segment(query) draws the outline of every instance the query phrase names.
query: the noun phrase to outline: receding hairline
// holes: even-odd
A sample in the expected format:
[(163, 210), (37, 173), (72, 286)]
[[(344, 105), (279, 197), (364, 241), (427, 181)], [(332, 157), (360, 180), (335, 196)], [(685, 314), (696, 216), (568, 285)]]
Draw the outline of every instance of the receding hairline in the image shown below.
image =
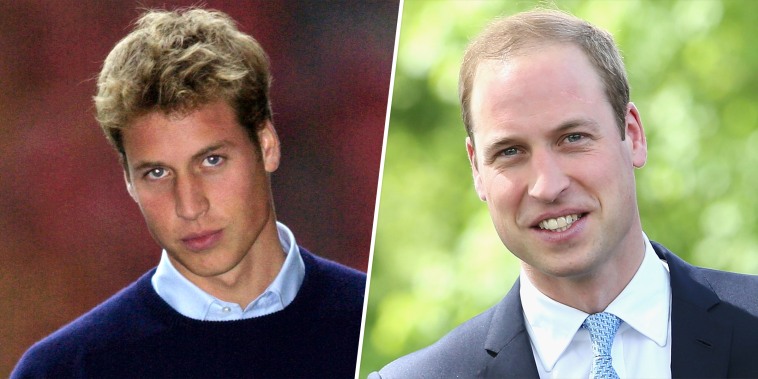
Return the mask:
[(468, 135), (472, 136), (472, 126), (470, 108), (472, 84), (481, 62), (488, 59), (507, 60), (525, 50), (555, 43), (571, 43), (580, 48), (590, 60), (605, 87), (606, 94), (616, 115), (619, 128), (623, 139), (623, 117), (624, 109), (629, 101), (629, 85), (621, 53), (611, 34), (606, 30), (595, 25), (568, 12), (557, 9), (547, 9), (540, 7), (531, 10), (497, 18), (487, 24), (478, 36), (472, 39), (465, 51), (460, 70), (458, 92), (464, 126)]
[(474, 101), (476, 90), (476, 82), (482, 68), (486, 66), (496, 70), (504, 68), (515, 60), (541, 53), (549, 49), (559, 47), (569, 47), (574, 49), (584, 57), (600, 85), (599, 89), (610, 106), (610, 100), (604, 90), (603, 86), (602, 77), (599, 71), (592, 63), (588, 55), (579, 44), (572, 41), (564, 41), (552, 40), (548, 41), (540, 40), (534, 40), (534, 41), (509, 51), (507, 57), (501, 56), (494, 56), (483, 57), (477, 60), (476, 64), (472, 67), (468, 95), (469, 120), (472, 136), (475, 130)]

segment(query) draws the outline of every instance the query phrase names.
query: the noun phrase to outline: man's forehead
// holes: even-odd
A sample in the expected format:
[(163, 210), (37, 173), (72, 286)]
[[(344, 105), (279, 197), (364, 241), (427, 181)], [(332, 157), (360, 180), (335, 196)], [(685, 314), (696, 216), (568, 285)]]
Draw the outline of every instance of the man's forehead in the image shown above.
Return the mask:
[(504, 86), (503, 80), (510, 76), (514, 69), (514, 62), (511, 60), (502, 60), (488, 59), (483, 61), (477, 66), (472, 84), (471, 101), (470, 106), (471, 110), (472, 132), (476, 133), (477, 127), (481, 122), (481, 118), (500, 102), (503, 91), (517, 91), (518, 89)]
[(178, 111), (166, 112), (162, 110), (155, 110), (140, 115), (122, 129), (121, 134), (125, 151), (143, 150), (147, 148), (174, 149), (180, 149), (196, 145), (203, 145), (210, 140), (228, 139), (228, 136), (247, 135), (246, 130), (239, 124), (235, 112), (227, 105), (221, 102), (208, 104), (189, 111)]
[[(499, 59), (486, 59), (477, 66), (472, 83), (470, 110), (472, 132), (476, 131), (478, 125), (483, 117), (487, 117), (493, 113), (498, 113), (498, 117), (503, 117), (502, 109), (506, 108), (519, 117), (523, 117), (532, 112), (538, 112), (545, 106), (553, 107), (571, 101), (593, 103), (606, 97), (601, 79), (586, 55), (577, 45), (564, 43), (524, 51), (505, 60)], [(537, 102), (540, 106), (534, 107)]]

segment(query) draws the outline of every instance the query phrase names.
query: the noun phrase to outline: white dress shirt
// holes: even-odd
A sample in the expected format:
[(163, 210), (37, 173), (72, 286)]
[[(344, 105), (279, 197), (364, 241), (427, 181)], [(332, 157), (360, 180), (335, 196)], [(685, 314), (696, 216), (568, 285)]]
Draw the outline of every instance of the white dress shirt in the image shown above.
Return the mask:
[[(616, 315), (623, 321), (615, 337), (611, 353), (613, 366), (620, 378), (671, 378), (671, 290), (667, 265), (657, 257), (648, 238), (644, 235), (645, 253), (642, 264), (630, 282), (604, 311)], [(580, 326), (589, 314), (550, 299), (534, 286), (522, 270), (520, 292), (527, 329), (540, 378), (588, 378), (593, 355), (588, 331)]]
[(238, 304), (223, 301), (209, 294), (202, 290), (178, 272), (169, 259), (166, 251), (164, 250), (154, 275), (151, 279), (152, 286), (161, 298), (180, 314), (193, 319), (208, 321), (226, 321), (246, 319), (266, 315), (282, 310), (292, 302), (296, 296), (303, 281), (305, 273), (305, 267), (293, 234), (284, 224), (277, 222), (277, 228), (280, 242), (286, 257), (281, 269), (274, 280), (264, 292), (243, 309)]

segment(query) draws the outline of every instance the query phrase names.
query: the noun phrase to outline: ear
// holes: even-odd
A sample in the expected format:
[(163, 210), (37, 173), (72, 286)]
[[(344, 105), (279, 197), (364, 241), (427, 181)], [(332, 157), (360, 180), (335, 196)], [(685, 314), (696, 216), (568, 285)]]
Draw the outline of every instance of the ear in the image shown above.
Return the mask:
[(466, 137), (466, 147), (470, 164), (471, 166), (473, 177), (475, 189), (479, 197), (483, 201), (487, 201), (486, 193), (484, 191), (481, 177), (479, 171), (478, 167), (478, 163), (476, 155), (476, 151), (472, 141), (470, 137)]
[(627, 143), (630, 144), (633, 167), (640, 168), (645, 165), (647, 157), (647, 148), (646, 139), (639, 113), (635, 105), (631, 102), (627, 105), (626, 122), (626, 126), (625, 130)]
[(272, 122), (268, 119), (264, 124), (263, 128), (257, 132), (260, 145), (260, 149), (265, 170), (269, 173), (273, 172), (278, 168), (280, 161), (280, 143)]

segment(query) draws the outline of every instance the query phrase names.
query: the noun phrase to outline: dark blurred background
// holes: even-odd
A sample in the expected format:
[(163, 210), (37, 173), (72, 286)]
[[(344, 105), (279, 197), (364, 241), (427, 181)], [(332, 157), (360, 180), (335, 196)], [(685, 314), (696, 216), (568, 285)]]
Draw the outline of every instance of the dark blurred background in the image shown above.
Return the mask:
[[(101, 63), (114, 44), (126, 35), (143, 8), (170, 8), (198, 4), (190, 1), (22, 1), (0, 0), (0, 259), (0, 311), (6, 318), (0, 325), (0, 377), (7, 377), (25, 348), (113, 294), (157, 263), (161, 250), (148, 233), (139, 210), (126, 193), (116, 154), (111, 150), (94, 119), (91, 98)], [(299, 243), (314, 252), (363, 271), (367, 269), (398, 8), (397, 1), (367, 2), (208, 1), (203, 6), (227, 12), (238, 22), (241, 30), (254, 36), (271, 57), (273, 77), (272, 99), (275, 125), (283, 145), (283, 163), (273, 177), (273, 189), (278, 218), (292, 229)]]

